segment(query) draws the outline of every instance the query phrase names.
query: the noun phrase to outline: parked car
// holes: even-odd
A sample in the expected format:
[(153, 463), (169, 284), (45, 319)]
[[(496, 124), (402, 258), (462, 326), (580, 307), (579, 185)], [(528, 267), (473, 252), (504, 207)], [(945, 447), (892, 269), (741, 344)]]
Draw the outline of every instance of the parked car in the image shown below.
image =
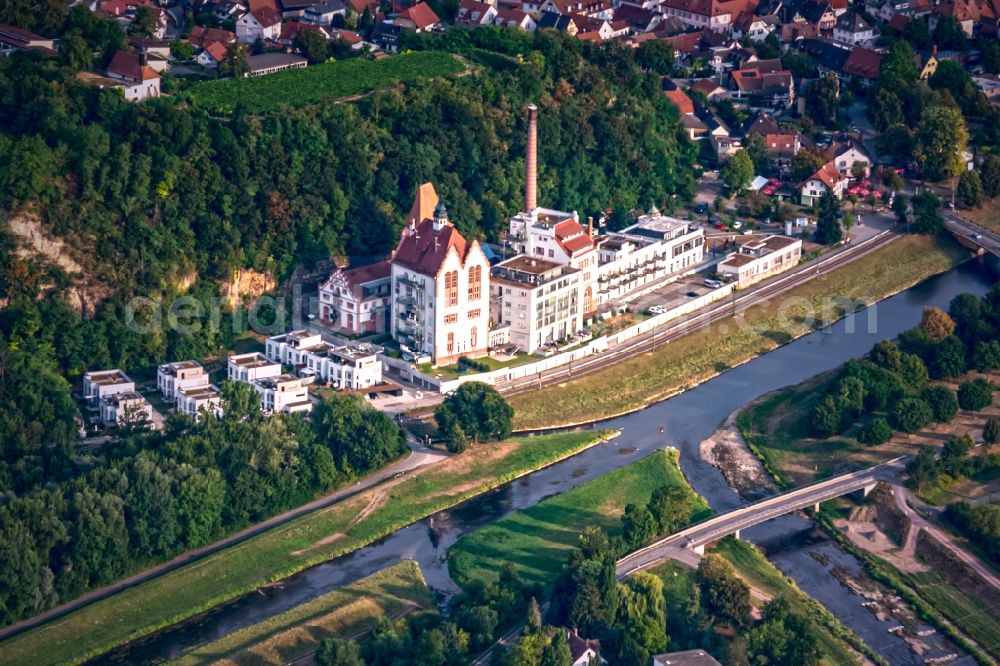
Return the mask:
[(694, 291), (687, 291), (686, 296), (694, 298), (699, 296), (698, 292)]
[(724, 282), (714, 279), (707, 279), (703, 281), (705, 286), (711, 288), (716, 289), (724, 286)]
[(651, 305), (648, 309), (652, 314), (657, 315), (666, 313), (666, 308), (660, 305)]
[(701, 203), (695, 207), (694, 212), (697, 214), (704, 214), (707, 212), (708, 208), (707, 204)]

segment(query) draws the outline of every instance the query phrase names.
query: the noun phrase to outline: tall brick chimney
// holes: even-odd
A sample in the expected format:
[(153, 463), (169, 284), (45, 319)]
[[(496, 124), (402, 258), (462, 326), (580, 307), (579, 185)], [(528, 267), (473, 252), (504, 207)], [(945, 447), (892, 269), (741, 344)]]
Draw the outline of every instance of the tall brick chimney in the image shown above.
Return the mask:
[(537, 106), (532, 104), (528, 106), (528, 129), (526, 163), (525, 204), (525, 212), (529, 212), (537, 207)]

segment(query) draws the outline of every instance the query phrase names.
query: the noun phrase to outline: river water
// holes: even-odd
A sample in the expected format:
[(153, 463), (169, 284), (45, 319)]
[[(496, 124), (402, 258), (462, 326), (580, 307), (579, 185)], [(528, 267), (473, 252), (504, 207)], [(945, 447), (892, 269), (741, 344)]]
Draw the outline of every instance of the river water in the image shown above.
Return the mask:
[[(277, 614), (342, 585), (348, 584), (406, 558), (417, 560), (430, 587), (445, 594), (457, 591), (447, 572), (446, 552), (463, 534), (634, 461), (665, 444), (679, 448), (681, 465), (692, 486), (720, 513), (744, 504), (716, 468), (699, 458), (699, 443), (711, 435), (725, 418), (742, 405), (770, 391), (799, 382), (867, 352), (878, 341), (894, 337), (917, 322), (925, 305), (944, 307), (959, 293), (985, 294), (996, 276), (992, 265), (976, 261), (937, 276), (865, 310), (728, 371), (692, 389), (636, 413), (600, 423), (599, 427), (623, 429), (622, 436), (416, 523), (354, 553), (317, 566), (217, 608), (197, 618), (132, 643), (95, 660), (92, 664), (145, 664), (165, 660), (190, 647), (213, 640)], [(810, 523), (796, 516), (786, 516), (745, 531), (744, 536), (766, 548), (773, 562), (893, 664), (923, 664), (924, 658), (958, 650), (938, 638), (934, 652), (915, 658), (903, 641), (886, 631), (889, 626), (860, 606), (864, 599), (849, 592), (830, 574), (834, 567), (853, 573), (861, 567), (857, 561), (828, 542), (805, 544), (793, 537), (810, 528)], [(952, 664), (975, 663), (965, 654)]]

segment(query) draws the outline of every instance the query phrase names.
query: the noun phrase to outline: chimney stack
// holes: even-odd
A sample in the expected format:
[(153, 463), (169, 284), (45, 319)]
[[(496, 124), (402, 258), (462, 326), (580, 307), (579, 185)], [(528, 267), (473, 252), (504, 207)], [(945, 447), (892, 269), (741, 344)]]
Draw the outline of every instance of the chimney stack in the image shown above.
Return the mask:
[(148, 65), (148, 60), (147, 51), (145, 46), (140, 48), (138, 55), (138, 59), (140, 67), (144, 67)]
[(593, 217), (589, 215), (587, 219), (588, 223), (588, 235), (592, 240), (594, 237), (594, 230)]
[(537, 106), (532, 104), (528, 106), (528, 129), (526, 163), (525, 204), (525, 212), (529, 213), (537, 207)]

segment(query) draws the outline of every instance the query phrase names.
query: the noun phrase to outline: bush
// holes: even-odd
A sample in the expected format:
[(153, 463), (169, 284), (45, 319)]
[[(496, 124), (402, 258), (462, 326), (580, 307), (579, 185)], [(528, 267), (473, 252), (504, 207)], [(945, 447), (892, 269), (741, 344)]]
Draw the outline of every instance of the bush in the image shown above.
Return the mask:
[(1000, 420), (990, 419), (986, 423), (983, 429), (983, 440), (988, 444), (993, 444), (1000, 441)]
[(935, 385), (926, 387), (922, 392), (921, 396), (931, 408), (933, 415), (933, 420), (940, 423), (946, 423), (952, 421), (957, 414), (959, 406), (955, 392), (946, 386)]
[(886, 419), (882, 417), (875, 417), (860, 429), (857, 437), (858, 441), (868, 446), (875, 446), (883, 443), (887, 441), (892, 437), (893, 431)]
[(921, 398), (909, 397), (899, 401), (893, 409), (891, 415), (892, 423), (897, 430), (909, 433), (915, 432), (927, 426), (933, 419), (933, 412), (930, 406)]
[(490, 366), (485, 362), (472, 359), (463, 356), (458, 359), (459, 366), (464, 366), (480, 372), (486, 372), (490, 370)]
[(460, 428), (464, 435), (478, 441), (484, 441), (492, 439), (503, 439), (509, 436), (512, 431), (513, 419), (513, 409), (493, 387), (481, 382), (468, 382), (463, 384), (450, 395), (445, 400), (435, 411), (435, 419), (442, 437), (447, 441), (454, 427)]
[(811, 422), (812, 430), (817, 436), (828, 437), (839, 433), (842, 425), (842, 414), (833, 395), (828, 395), (819, 402), (814, 408)]
[(959, 387), (957, 396), (959, 405), (962, 410), (969, 411), (979, 411), (991, 404), (993, 395), (994, 385), (990, 382), (981, 378), (977, 378), (962, 383)]

